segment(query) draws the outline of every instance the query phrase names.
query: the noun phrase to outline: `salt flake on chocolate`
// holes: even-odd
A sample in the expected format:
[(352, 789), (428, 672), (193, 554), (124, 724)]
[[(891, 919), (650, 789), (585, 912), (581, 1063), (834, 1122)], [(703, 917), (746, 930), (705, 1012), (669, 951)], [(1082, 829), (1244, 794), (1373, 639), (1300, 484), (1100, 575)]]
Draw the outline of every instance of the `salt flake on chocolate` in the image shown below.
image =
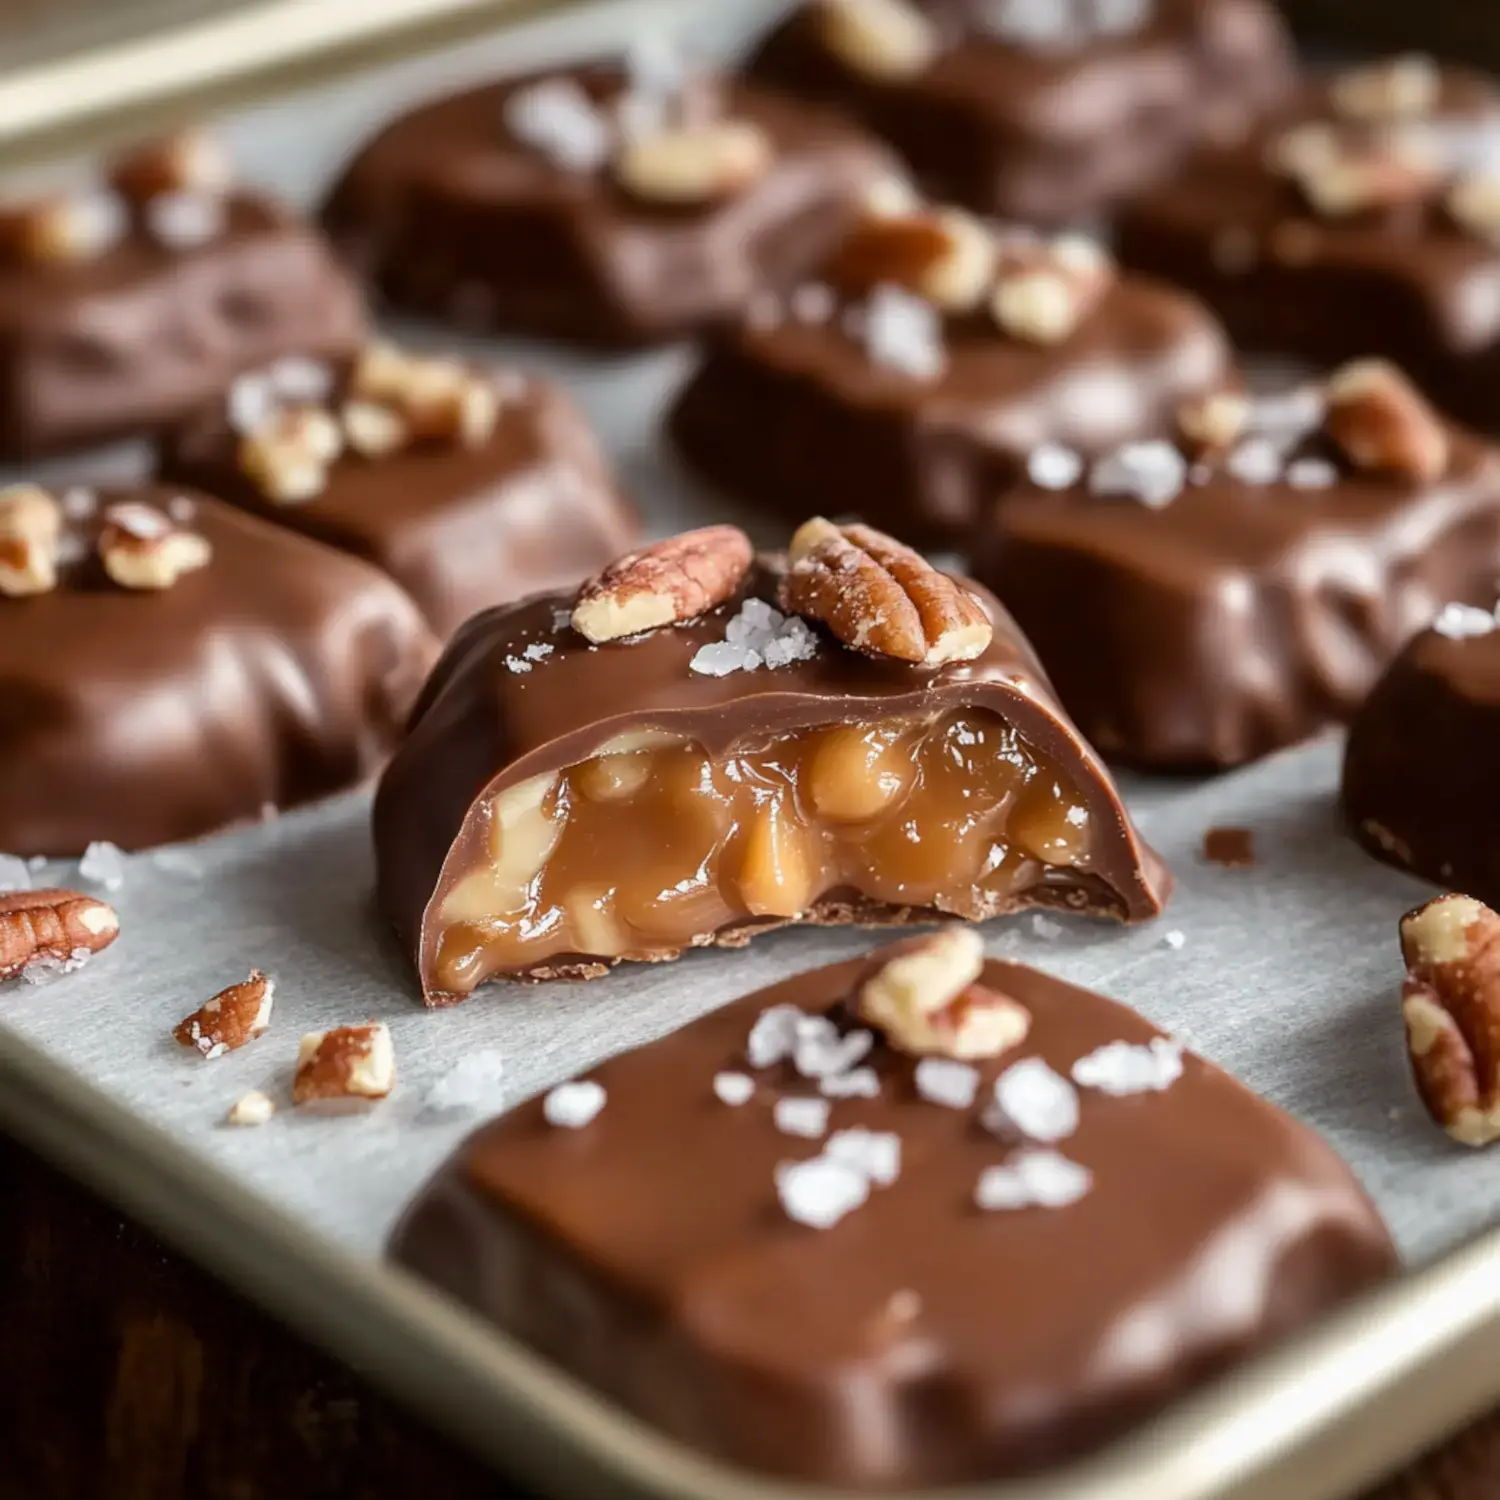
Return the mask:
[(1183, 1069), (1183, 1053), (1181, 1045), (1166, 1037), (1157, 1037), (1144, 1046), (1119, 1041), (1105, 1045), (1077, 1061), (1071, 1070), (1074, 1081), (1080, 1085), (1118, 1097), (1166, 1090), (1181, 1077)]
[(1434, 620), (1431, 628), (1437, 633), (1451, 640), (1463, 640), (1485, 636), (1497, 629), (1497, 618), (1496, 613), (1458, 602), (1447, 603)]
[(1079, 1098), (1073, 1086), (1042, 1059), (1033, 1057), (1015, 1063), (997, 1078), (993, 1086), (993, 1102), (984, 1122), (990, 1129), (1013, 1130), (1033, 1140), (1052, 1142), (1071, 1136), (1078, 1127), (1080, 1115)]
[(1053, 1151), (1032, 1151), (1021, 1154), (1005, 1165), (988, 1168), (981, 1173), (975, 1188), (975, 1205), (984, 1211), (1006, 1211), (1037, 1207), (1060, 1208), (1076, 1202), (1086, 1195), (1092, 1185), (1092, 1175), (1088, 1169)]
[(964, 1062), (941, 1058), (923, 1058), (914, 1069), (914, 1084), (919, 1096), (928, 1101), (951, 1109), (965, 1110), (971, 1107), (977, 1094), (980, 1077), (977, 1069)]
[(223, 200), (216, 196), (199, 192), (182, 191), (162, 194), (152, 197), (145, 206), (145, 222), (149, 233), (165, 248), (182, 250), (200, 247), (218, 238), (224, 230), (227, 216)]
[(788, 617), (758, 597), (749, 597), (727, 624), (724, 641), (711, 643), (700, 648), (689, 663), (690, 670), (703, 675), (722, 676), (738, 671), (754, 671), (763, 666), (772, 670), (802, 660), (809, 660), (817, 654), (818, 638), (801, 617)]
[(1271, 485), (1282, 477), (1284, 464), (1282, 449), (1268, 437), (1250, 437), (1239, 444), (1230, 452), (1225, 464), (1226, 470), (1240, 482), (1254, 486)]
[(610, 123), (576, 82), (566, 78), (546, 79), (517, 91), (507, 100), (504, 110), (505, 123), (512, 134), (559, 166), (571, 171), (588, 172), (598, 169), (611, 157), (614, 141)]
[(870, 1192), (870, 1182), (863, 1174), (842, 1162), (819, 1156), (803, 1162), (783, 1164), (777, 1168), (775, 1178), (777, 1193), (787, 1218), (815, 1229), (828, 1229), (866, 1202)]
[(1041, 444), (1029, 454), (1027, 469), (1028, 476), (1032, 483), (1047, 490), (1058, 491), (1069, 488), (1081, 478), (1085, 467), (1083, 458), (1077, 452), (1057, 444)]
[(107, 841), (95, 841), (88, 845), (79, 863), (78, 872), (81, 878), (110, 891), (120, 890), (125, 878), (125, 857), (118, 847)]
[(770, 1067), (793, 1055), (798, 1039), (797, 1022), (807, 1017), (796, 1006), (785, 1004), (770, 1007), (762, 1012), (752, 1027), (746, 1043), (746, 1057), (752, 1067), (758, 1069)]
[(799, 1035), (794, 1051), (793, 1061), (796, 1071), (804, 1078), (821, 1079), (848, 1072), (868, 1055), (874, 1045), (874, 1034), (869, 1030), (855, 1029), (840, 1037), (830, 1023), (830, 1034)]
[(783, 1133), (808, 1139), (820, 1139), (827, 1131), (831, 1106), (827, 1099), (814, 1097), (786, 1097), (776, 1101), (773, 1110), (773, 1119), (777, 1129)]
[(1295, 460), (1286, 467), (1285, 481), (1294, 488), (1305, 489), (1323, 489), (1332, 487), (1338, 480), (1338, 470), (1330, 461), (1316, 457), (1308, 457)]
[(883, 1132), (856, 1127), (834, 1132), (827, 1140), (823, 1154), (826, 1159), (840, 1163), (859, 1173), (869, 1181), (887, 1187), (899, 1177), (901, 1162), (901, 1139), (893, 1132)]
[(819, 1092), (829, 1099), (870, 1098), (878, 1097), (880, 1092), (879, 1078), (872, 1067), (859, 1067), (845, 1073), (833, 1074), (819, 1080)]
[(743, 1106), (753, 1095), (755, 1088), (754, 1080), (748, 1074), (732, 1071), (721, 1071), (715, 1075), (712, 1084), (714, 1094), (723, 1103), (732, 1107)]
[(543, 1102), (543, 1116), (550, 1125), (561, 1128), (578, 1129), (588, 1125), (600, 1113), (606, 1102), (606, 1093), (601, 1085), (592, 1080), (564, 1082), (549, 1092)]
[(933, 380), (942, 373), (946, 360), (943, 343), (941, 314), (931, 304), (899, 287), (887, 284), (876, 287), (870, 296), (863, 321), (863, 339), (866, 353), (871, 362), (893, 370), (917, 380)]
[(1186, 483), (1188, 462), (1176, 446), (1163, 440), (1128, 443), (1096, 463), (1090, 477), (1091, 488), (1096, 494), (1129, 496), (1151, 508), (1161, 508), (1177, 498)]

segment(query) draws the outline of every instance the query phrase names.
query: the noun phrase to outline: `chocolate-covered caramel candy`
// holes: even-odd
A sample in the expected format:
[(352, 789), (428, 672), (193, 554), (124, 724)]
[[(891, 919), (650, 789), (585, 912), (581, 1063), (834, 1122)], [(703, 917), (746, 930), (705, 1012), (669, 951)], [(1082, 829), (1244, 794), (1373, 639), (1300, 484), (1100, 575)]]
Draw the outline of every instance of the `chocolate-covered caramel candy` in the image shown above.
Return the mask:
[(617, 961), (669, 958), (692, 946), (741, 943), (756, 931), (790, 922), (903, 922), (952, 914), (976, 919), (1043, 904), (1136, 921), (1159, 913), (1170, 885), (1164, 868), (1137, 836), (1107, 774), (1055, 704), (1027, 646), (993, 599), (876, 533), (817, 522), (797, 533), (786, 570), (751, 563), (743, 541), (714, 555), (702, 532), (645, 549), (608, 574), (618, 621), (675, 621), (595, 644), (587, 632), (604, 616), (596, 587), (490, 610), (461, 629), (429, 682), (376, 797), (375, 833), (380, 901), (416, 965), (428, 1004), (453, 1003), (493, 977), (595, 976)]
[(736, 314), (757, 291), (786, 285), (817, 261), (841, 232), (865, 187), (892, 169), (886, 152), (848, 125), (815, 109), (658, 59), (653, 66), (602, 65), (512, 79), (422, 107), (393, 123), (357, 156), (328, 202), (324, 222), (391, 303), (473, 327), (609, 346), (664, 341)]
[(1310, 82), (1290, 112), (1237, 148), (1210, 151), (1126, 208), (1117, 227), (1116, 247), (1124, 263), (1194, 291), (1219, 313), (1240, 346), (1301, 356), (1324, 363), (1377, 354), (1398, 363), (1458, 418), (1491, 429), (1500, 421), (1500, 188), (1492, 168), (1500, 133), (1500, 93), (1490, 78), (1404, 56)]
[(561, 387), (511, 372), (475, 369), (453, 359), (418, 356), (380, 343), (366, 347), (352, 365), (323, 371), (323, 382), (309, 382), (306, 366), (292, 369), (292, 389), (280, 389), (277, 369), (245, 377), (232, 389), (227, 403), (177, 430), (161, 449), (162, 479), (192, 485), (255, 513), (373, 562), (394, 577), (416, 601), (437, 633), (445, 637), (481, 608), (579, 579), (612, 558), (633, 538), (636, 523), (585, 420)]
[(1089, 239), (991, 227), (959, 211), (912, 202), (894, 208), (877, 201), (812, 282), (753, 311), (743, 325), (716, 340), (670, 416), (671, 434), (688, 461), (714, 484), (747, 505), (793, 518), (816, 509), (858, 516), (921, 544), (961, 545), (996, 491), (1020, 477), (1031, 449), (1050, 440), (1089, 454), (1160, 429), (1184, 400), (1217, 389), (1233, 380), (1231, 351), (1215, 321), (1193, 300), (1141, 279), (1119, 276), (1109, 256)]
[(185, 136), (146, 148), (119, 162), (111, 185), (0, 202), (0, 458), (25, 457), (162, 429), (222, 395), (239, 374), (291, 355), (342, 359), (351, 356), (364, 337), (364, 310), (359, 292), (319, 234), (279, 204), (235, 187), (223, 157), (208, 140)]
[(19, 487), (0, 491), (0, 848), (22, 855), (76, 856), (97, 840), (132, 849), (187, 839), (349, 787), (375, 771), (393, 743), (438, 646), (413, 603), (388, 579), (368, 565), (181, 489), (156, 486), (100, 493)]
[(1161, 178), (1188, 148), (1202, 139), (1237, 136), (1288, 90), (1292, 75), (1291, 48), (1273, 7), (1260, 0), (982, 0), (810, 0), (774, 31), (749, 65), (749, 76), (806, 98), (831, 103), (862, 121), (899, 151), (928, 190), (982, 212), (1037, 223), (1079, 222)]
[(1029, 481), (999, 501), (976, 547), (978, 576), (1001, 597), (1030, 638), (1066, 709), (1102, 754), (1142, 765), (1184, 768), (1237, 765), (1305, 737), (1354, 713), (1387, 662), (1447, 599), (1491, 600), (1500, 566), (1500, 451), (1440, 418), (1392, 367), (1367, 361), (1338, 372), (1326, 385), (1252, 401), (1231, 394), (1188, 408), (1173, 438), (1131, 444), (1090, 463), (1059, 447), (1034, 452)]
[[(1075, 1458), (1391, 1273), (1396, 1259), (1384, 1227), (1350, 1172), (1321, 1139), (1117, 1003), (1016, 963), (987, 962), (948, 928), (949, 954), (881, 953), (800, 975), (739, 1001), (519, 1108), (475, 1134), (416, 1199), (392, 1239), (395, 1259), (670, 1436), (754, 1473), (870, 1493), (997, 1478)], [(929, 1048), (924, 1017), (1004, 1017), (980, 1055)]]
[(1500, 809), (1494, 791), (1493, 756), (1500, 751), (1500, 638), (1493, 609), (1453, 602), (1440, 612), (1431, 628), (1415, 636), (1379, 680), (1351, 724), (1343, 768), (1342, 801), (1345, 814), (1359, 841), (1376, 856), (1449, 888), (1500, 905)]

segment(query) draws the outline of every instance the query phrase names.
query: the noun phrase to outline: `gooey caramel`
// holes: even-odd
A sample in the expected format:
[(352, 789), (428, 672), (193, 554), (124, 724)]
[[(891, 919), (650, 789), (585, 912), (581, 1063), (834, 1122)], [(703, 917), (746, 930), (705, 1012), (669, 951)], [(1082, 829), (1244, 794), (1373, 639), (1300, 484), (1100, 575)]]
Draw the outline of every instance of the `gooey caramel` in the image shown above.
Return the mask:
[(936, 909), (972, 919), (984, 917), (1045, 878), (1048, 869), (1086, 867), (1090, 848), (1089, 812), (1075, 785), (995, 714), (967, 709), (939, 716), (813, 728), (714, 759), (696, 743), (653, 731), (618, 740), (584, 763), (507, 788), (487, 808), (487, 834), (437, 907), (436, 983), (451, 994), (467, 993), (491, 976), (565, 958), (649, 958), (669, 955), (735, 923), (796, 918), (828, 894), (850, 893), (892, 905)]

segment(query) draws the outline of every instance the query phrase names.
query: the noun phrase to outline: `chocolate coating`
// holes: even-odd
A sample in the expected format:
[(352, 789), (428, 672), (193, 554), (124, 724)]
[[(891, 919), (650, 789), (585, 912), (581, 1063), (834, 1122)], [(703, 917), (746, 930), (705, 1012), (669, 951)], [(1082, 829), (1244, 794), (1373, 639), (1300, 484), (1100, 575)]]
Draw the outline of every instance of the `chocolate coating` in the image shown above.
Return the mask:
[(626, 550), (636, 531), (634, 512), (618, 490), (593, 433), (566, 392), (550, 382), (502, 377), (504, 404), (492, 439), (474, 448), (459, 441), (427, 441), (373, 460), (346, 452), (331, 468), (326, 489), (309, 502), (285, 505), (269, 500), (238, 462), (239, 437), (218, 410), (179, 430), (162, 446), (159, 470), (164, 481), (185, 483), (375, 564), (396, 579), (417, 603), (438, 635), (446, 638), (468, 617), (493, 604), (579, 580)]
[(26, 458), (105, 440), (151, 433), (177, 423), (226, 391), (236, 376), (290, 354), (341, 360), (352, 355), (366, 337), (362, 297), (320, 235), (285, 209), (259, 197), (237, 194), (227, 199), (223, 232), (194, 248), (166, 248), (136, 221), (120, 244), (94, 259), (0, 266), (0, 458)]
[(946, 331), (947, 368), (934, 381), (919, 380), (872, 361), (836, 318), (813, 323), (790, 317), (769, 327), (744, 326), (716, 341), (670, 413), (670, 434), (691, 465), (729, 495), (759, 510), (796, 520), (810, 513), (856, 516), (915, 545), (962, 546), (998, 491), (1017, 481), (1034, 446), (1053, 441), (1090, 455), (1168, 425), (1185, 399), (1234, 384), (1233, 353), (1215, 321), (1194, 300), (1143, 279), (1122, 278), (1069, 338), (1052, 345), (1029, 343), (1002, 333), (985, 314), (952, 321)]
[(1455, 640), (1430, 629), (1415, 636), (1385, 672), (1354, 719), (1347, 744), (1342, 779), (1342, 806), (1356, 837), (1374, 856), (1489, 903), (1500, 900), (1500, 827), (1493, 782), (1494, 755), (1500, 752), (1500, 633)]
[[(1210, 136), (1222, 139), (1240, 134), (1289, 88), (1293, 68), (1290, 42), (1273, 8), (1257, 0), (1156, 0), (1145, 25), (1130, 34), (1093, 39), (1078, 46), (1027, 46), (985, 28), (983, 0), (929, 0), (920, 7), (937, 27), (941, 49), (931, 65), (912, 76), (878, 79), (859, 72), (828, 48), (816, 4), (803, 6), (769, 36), (749, 65), (749, 77), (806, 98), (830, 103), (860, 120), (901, 154), (931, 196), (965, 204), (977, 211), (1036, 224), (1060, 224), (1093, 218), (1119, 199), (1160, 180), (1192, 145)], [(1065, 16), (1069, 0), (1054, 0), (1054, 14)]]
[[(438, 647), (412, 602), (371, 566), (197, 496), (190, 526), (212, 543), (213, 560), (162, 592), (135, 592), (108, 583), (92, 558), (63, 573), (58, 589), (32, 598), (0, 598), (0, 846), (15, 854), (77, 855), (97, 839), (136, 849), (196, 836), (347, 788), (373, 773), (388, 752)], [(182, 490), (148, 487), (101, 494), (101, 506), (127, 499), (165, 508)]]
[(1104, 755), (1144, 765), (1187, 769), (1241, 764), (1350, 717), (1394, 653), (1450, 599), (1490, 602), (1500, 566), (1500, 452), (1453, 427), (1451, 471), (1431, 486), (1343, 468), (1327, 488), (1245, 483), (1217, 464), (1160, 510), (1121, 496), (1094, 494), (1085, 481), (1059, 493), (1024, 484), (997, 506), (978, 550), (976, 572), (1004, 601), (1031, 639), (1069, 712)]
[[(393, 304), (471, 326), (604, 346), (631, 346), (665, 341), (735, 314), (759, 291), (788, 284), (823, 256), (843, 232), (864, 190), (892, 169), (885, 151), (834, 117), (736, 84), (722, 84), (724, 114), (759, 125), (775, 146), (775, 162), (762, 180), (723, 201), (679, 209), (641, 203), (619, 188), (607, 173), (569, 171), (510, 134), (504, 121), (507, 101), (544, 75), (532, 75), (491, 85), (420, 108), (391, 124), (355, 158), (328, 202), (324, 218), (330, 232)], [(606, 107), (627, 91), (620, 68), (597, 66), (567, 75)]]
[[(1117, 223), (1115, 245), (1123, 262), (1192, 290), (1216, 310), (1241, 348), (1297, 355), (1325, 365), (1374, 354), (1392, 359), (1458, 418), (1488, 429), (1500, 425), (1500, 246), (1448, 219), (1437, 191), (1430, 201), (1333, 220), (1313, 213), (1294, 180), (1266, 160), (1271, 130), (1239, 148), (1202, 154), (1161, 186), (1125, 207)], [(1484, 125), (1492, 134), (1500, 124), (1500, 95), (1492, 81), (1458, 70), (1443, 70), (1441, 101), (1426, 123)], [(1326, 83), (1314, 83), (1276, 127), (1334, 119)]]
[[(761, 1009), (781, 1003), (835, 1016), (863, 967), (857, 960), (795, 976), (596, 1070), (606, 1105), (581, 1131), (548, 1127), (536, 1099), (473, 1135), (410, 1208), (392, 1241), (392, 1256), (648, 1422), (707, 1453), (764, 1475), (879, 1490), (999, 1477), (1074, 1458), (1391, 1272), (1395, 1255), (1378, 1216), (1345, 1166), (1321, 1139), (1202, 1059), (1186, 1056), (1183, 1076), (1164, 1092), (1117, 1098), (1084, 1092), (1079, 1130), (1056, 1148), (1093, 1173), (1092, 1191), (1068, 1207), (985, 1213), (971, 1206), (978, 1174), (1008, 1153), (970, 1114), (916, 1096), (910, 1059), (877, 1046), (880, 1097), (834, 1102), (830, 1127), (897, 1132), (902, 1142), (901, 1175), (828, 1230), (806, 1228), (783, 1215), (772, 1180), (777, 1164), (814, 1155), (819, 1147), (774, 1128), (771, 1099), (812, 1091), (784, 1065), (757, 1075), (755, 1097), (736, 1109), (710, 1091), (716, 1071), (744, 1069), (745, 1038)], [(995, 1075), (1022, 1057), (1040, 1057), (1064, 1077), (1081, 1056), (1117, 1040), (1141, 1045), (1160, 1033), (1127, 1008), (1018, 964), (989, 962), (981, 982), (1021, 1000), (1034, 1020), (1017, 1049), (983, 1065), (982, 1105)]]
[[(1156, 916), (1170, 891), (1170, 877), (1156, 855), (1138, 838), (1108, 773), (1059, 708), (1026, 642), (993, 598), (981, 596), (996, 632), (983, 657), (932, 669), (864, 657), (825, 641), (815, 657), (776, 669), (707, 677), (688, 668), (699, 647), (724, 639), (725, 626), (748, 594), (774, 601), (779, 574), (758, 567), (739, 594), (692, 622), (603, 646), (591, 646), (565, 624), (573, 595), (543, 596), (478, 615), (456, 636), (421, 694), (406, 740), (382, 778), (373, 813), (380, 903), (418, 969), (429, 1005), (453, 1000), (433, 986), (438, 906), (479, 835), (477, 825), (490, 798), (509, 785), (580, 762), (622, 733), (654, 728), (689, 736), (714, 755), (746, 741), (762, 743), (806, 726), (875, 720), (968, 707), (991, 710), (1058, 766), (1085, 798), (1094, 835), (1090, 861), (1084, 869), (1057, 871), (989, 914), (1036, 904), (1069, 907), (1131, 921)], [(801, 920), (882, 922), (937, 916), (875, 905), (851, 891), (830, 891)], [(529, 671), (515, 671), (514, 662), (528, 643), (545, 640), (554, 650)], [(582, 954), (577, 965), (552, 964), (534, 977), (603, 972)], [(779, 922), (752, 918), (717, 939), (732, 942)]]

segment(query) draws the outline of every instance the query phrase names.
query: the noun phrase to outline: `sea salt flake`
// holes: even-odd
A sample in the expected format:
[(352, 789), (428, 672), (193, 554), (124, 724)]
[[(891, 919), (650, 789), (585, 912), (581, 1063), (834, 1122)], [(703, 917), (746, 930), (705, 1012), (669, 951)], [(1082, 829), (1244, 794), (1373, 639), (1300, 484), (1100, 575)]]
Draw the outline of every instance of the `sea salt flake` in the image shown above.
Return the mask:
[(1179, 950), (1185, 945), (1186, 937), (1182, 930), (1172, 929), (1163, 934), (1162, 941), (1163, 945), (1174, 950)]
[(498, 1049), (484, 1049), (465, 1055), (428, 1088), (425, 1098), (427, 1107), (438, 1111), (479, 1109), (498, 1105), (504, 1100), (504, 1056)]
[(783, 1164), (777, 1168), (775, 1179), (777, 1193), (787, 1217), (798, 1223), (817, 1229), (830, 1228), (869, 1199), (870, 1181), (859, 1172), (842, 1162), (819, 1156), (803, 1162)]
[(288, 355), (277, 360), (266, 370), (266, 377), (273, 392), (281, 401), (290, 404), (315, 404), (325, 402), (332, 394), (334, 387), (334, 374), (329, 364), (306, 356)]
[(1253, 431), (1274, 437), (1281, 443), (1290, 445), (1317, 429), (1323, 422), (1326, 409), (1326, 399), (1319, 387), (1310, 385), (1275, 395), (1258, 397), (1250, 404), (1249, 425)]
[(863, 339), (867, 356), (872, 362), (918, 380), (932, 380), (941, 374), (946, 363), (943, 345), (941, 315), (932, 305), (896, 286), (880, 285), (870, 295), (863, 322)]
[(526, 646), (521, 654), (525, 659), (531, 662), (538, 662), (553, 654), (555, 647), (551, 642), (537, 641)]
[(533, 663), (515, 655), (508, 655), (505, 659), (504, 664), (507, 670), (513, 674), (520, 674), (529, 673), (532, 669)]
[(27, 861), (19, 857), (8, 854), (0, 854), (0, 892), (25, 891), (31, 889), (31, 871)]
[(1126, 444), (1094, 465), (1090, 478), (1090, 487), (1096, 494), (1129, 496), (1151, 508), (1161, 508), (1176, 499), (1184, 487), (1188, 467), (1187, 460), (1174, 445), (1162, 439)]
[(809, 1139), (820, 1139), (827, 1131), (831, 1106), (827, 1099), (815, 1097), (787, 1097), (777, 1100), (773, 1108), (773, 1119), (777, 1129), (786, 1134)]
[(231, 385), (226, 402), (226, 417), (231, 430), (242, 436), (252, 435), (267, 426), (277, 409), (277, 398), (269, 377), (263, 371), (241, 376)]
[(1064, 490), (1075, 484), (1082, 476), (1085, 466), (1082, 456), (1075, 451), (1057, 444), (1048, 443), (1033, 449), (1028, 458), (1027, 470), (1030, 481), (1041, 488), (1054, 491)]
[(67, 488), (59, 497), (59, 503), (66, 519), (75, 522), (82, 522), (91, 519), (97, 511), (98, 497), (94, 490), (81, 486)]
[(517, 91), (508, 99), (504, 108), (505, 123), (514, 136), (560, 166), (570, 171), (589, 172), (598, 169), (610, 158), (614, 144), (611, 124), (577, 83), (567, 78), (546, 79)]
[(1028, 1058), (1014, 1064), (997, 1078), (993, 1086), (993, 1103), (984, 1123), (991, 1129), (1011, 1129), (1033, 1140), (1051, 1142), (1066, 1138), (1076, 1131), (1080, 1116), (1079, 1098), (1073, 1086), (1040, 1058)]
[(797, 1022), (805, 1016), (797, 1007), (788, 1004), (773, 1006), (762, 1012), (752, 1027), (746, 1043), (746, 1056), (751, 1068), (762, 1069), (773, 1066), (792, 1055), (798, 1041)]
[(148, 231), (157, 242), (166, 248), (181, 250), (196, 248), (215, 240), (223, 233), (227, 218), (225, 204), (220, 197), (200, 192), (178, 191), (153, 196), (145, 206), (145, 222)]
[(554, 1127), (577, 1129), (588, 1125), (602, 1110), (606, 1101), (606, 1093), (601, 1085), (591, 1080), (567, 1082), (557, 1086), (546, 1095), (543, 1105), (544, 1119)]
[(1081, 1086), (1098, 1090), (1114, 1097), (1123, 1097), (1148, 1092), (1163, 1092), (1181, 1077), (1183, 1070), (1183, 1052), (1180, 1045), (1165, 1037), (1155, 1037), (1146, 1046), (1119, 1041), (1110, 1043), (1079, 1059), (1071, 1070), (1074, 1081)]
[(1076, 0), (987, 0), (978, 13), (980, 24), (989, 34), (1014, 45), (1049, 50), (1076, 47), (1086, 39), (1087, 32), (1080, 23)]
[(27, 859), (26, 863), (29, 870), (34, 873), (45, 868), (48, 862), (46, 855), (34, 855)]
[(971, 1107), (977, 1094), (980, 1077), (977, 1069), (967, 1063), (943, 1058), (922, 1058), (914, 1069), (914, 1084), (919, 1095), (927, 1101), (952, 1109), (965, 1110)]
[(125, 878), (125, 857), (118, 847), (107, 841), (97, 841), (89, 843), (79, 863), (78, 872), (82, 879), (111, 891), (120, 890)]
[(129, 211), (119, 195), (104, 189), (95, 189), (69, 200), (66, 211), (68, 215), (67, 230), (69, 238), (80, 256), (88, 258), (102, 256), (114, 248), (124, 239), (129, 227)]
[(21, 976), (24, 982), (35, 987), (46, 986), (67, 975), (76, 972), (84, 967), (92, 956), (88, 949), (75, 949), (65, 958), (45, 956), (34, 959), (22, 970)]
[(826, 1141), (823, 1154), (825, 1159), (837, 1162), (859, 1173), (870, 1182), (887, 1187), (899, 1177), (901, 1163), (901, 1139), (893, 1132), (885, 1132), (856, 1127), (834, 1132)]
[(754, 650), (727, 641), (707, 644), (698, 650), (689, 663), (690, 670), (702, 675), (715, 676), (726, 676), (739, 671), (753, 671), (763, 664), (760, 657)]
[(1288, 484), (1295, 488), (1308, 489), (1322, 489), (1331, 487), (1337, 483), (1339, 476), (1336, 466), (1327, 460), (1315, 457), (1306, 457), (1292, 461), (1287, 467), (1285, 477)]
[(1245, 439), (1231, 451), (1225, 462), (1227, 472), (1242, 483), (1257, 486), (1273, 484), (1282, 477), (1284, 462), (1283, 450), (1269, 438), (1257, 436)]
[(775, 670), (799, 661), (812, 660), (819, 652), (819, 639), (812, 629), (801, 617), (793, 617), (784, 621), (773, 638), (766, 643), (762, 653), (767, 669)]
[(1033, 1151), (1020, 1154), (1005, 1165), (987, 1168), (980, 1174), (975, 1191), (975, 1205), (984, 1211), (1003, 1211), (1037, 1207), (1057, 1208), (1070, 1205), (1086, 1195), (1092, 1185), (1092, 1175), (1088, 1169), (1053, 1151)]
[(795, 1069), (803, 1078), (820, 1079), (848, 1072), (868, 1055), (874, 1045), (874, 1034), (868, 1030), (858, 1029), (839, 1037), (835, 1031), (832, 1037), (798, 1037), (793, 1060)]
[(749, 1101), (755, 1090), (754, 1080), (747, 1074), (734, 1071), (722, 1071), (714, 1075), (712, 1086), (715, 1096), (724, 1104), (735, 1107), (741, 1106)]
[(1497, 629), (1497, 613), (1461, 603), (1451, 602), (1444, 606), (1432, 623), (1432, 629), (1439, 634), (1453, 640), (1463, 640), (1487, 635)]
[(1039, 912), (1031, 917), (1031, 925), (1033, 933), (1036, 937), (1049, 941), (1060, 937), (1064, 931), (1063, 925)]
[(847, 1072), (826, 1076), (819, 1081), (819, 1091), (826, 1097), (832, 1099), (865, 1098), (877, 1098), (880, 1092), (879, 1078), (874, 1069), (867, 1067), (858, 1067)]

